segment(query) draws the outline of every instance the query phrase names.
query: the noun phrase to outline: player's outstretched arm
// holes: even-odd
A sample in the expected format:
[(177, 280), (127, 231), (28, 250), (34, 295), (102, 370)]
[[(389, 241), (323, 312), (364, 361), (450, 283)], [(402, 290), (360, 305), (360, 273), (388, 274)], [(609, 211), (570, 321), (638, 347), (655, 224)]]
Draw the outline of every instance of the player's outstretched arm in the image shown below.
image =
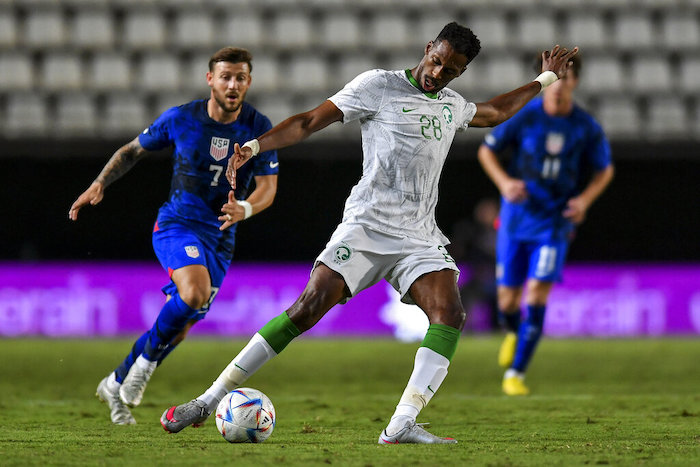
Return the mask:
[(106, 187), (126, 173), (129, 170), (142, 158), (148, 153), (141, 145), (137, 136), (135, 139), (118, 149), (110, 159), (100, 173), (87, 190), (80, 195), (70, 208), (69, 213), (69, 219), (76, 221), (78, 217), (78, 213), (81, 208), (87, 205), (97, 205), (103, 198)]
[(286, 119), (256, 139), (242, 145), (234, 144), (234, 155), (230, 158), (227, 168), (226, 177), (235, 189), (235, 170), (259, 152), (268, 151), (278, 149), (296, 144), (307, 138), (315, 132), (320, 130), (337, 121), (343, 121), (343, 114), (331, 101), (327, 100), (312, 110), (295, 115)]
[(493, 127), (506, 120), (512, 116), (545, 87), (560, 78), (564, 76), (571, 64), (570, 60), (578, 51), (578, 46), (570, 51), (557, 45), (552, 50), (543, 52), (542, 73), (534, 81), (514, 90), (496, 97), (484, 103), (478, 103), (476, 114), (470, 123), (471, 127)]

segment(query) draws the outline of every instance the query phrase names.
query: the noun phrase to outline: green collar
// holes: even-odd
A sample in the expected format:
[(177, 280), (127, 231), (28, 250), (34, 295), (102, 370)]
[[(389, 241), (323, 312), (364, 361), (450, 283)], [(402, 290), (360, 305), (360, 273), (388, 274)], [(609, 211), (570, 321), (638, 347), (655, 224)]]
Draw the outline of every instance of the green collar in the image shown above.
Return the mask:
[(406, 69), (405, 72), (407, 77), (411, 84), (423, 93), (423, 94), (432, 99), (437, 99), (438, 97), (439, 96), (435, 93), (427, 92), (423, 90), (413, 76), (410, 69)]

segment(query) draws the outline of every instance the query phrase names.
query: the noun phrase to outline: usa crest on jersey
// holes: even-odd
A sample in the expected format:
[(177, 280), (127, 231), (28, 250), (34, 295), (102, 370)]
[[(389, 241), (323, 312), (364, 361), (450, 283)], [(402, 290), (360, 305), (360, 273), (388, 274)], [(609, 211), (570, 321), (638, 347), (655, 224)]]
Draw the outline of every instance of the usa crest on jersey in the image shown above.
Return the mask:
[(564, 146), (565, 140), (565, 136), (561, 133), (551, 132), (547, 134), (545, 142), (545, 148), (548, 154), (556, 156), (560, 154)]
[(210, 154), (214, 159), (218, 161), (223, 159), (228, 156), (229, 143), (229, 139), (213, 136), (211, 140), (210, 150)]

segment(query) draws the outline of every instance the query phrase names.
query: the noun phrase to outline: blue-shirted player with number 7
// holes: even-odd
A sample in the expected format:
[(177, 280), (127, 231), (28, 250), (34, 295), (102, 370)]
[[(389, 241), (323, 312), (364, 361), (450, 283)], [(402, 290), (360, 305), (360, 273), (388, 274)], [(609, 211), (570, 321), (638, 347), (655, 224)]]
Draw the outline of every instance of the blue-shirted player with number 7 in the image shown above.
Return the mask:
[[(160, 263), (167, 270), (172, 281), (162, 289), (168, 298), (151, 329), (136, 340), (131, 351), (120, 365), (99, 383), (96, 395), (109, 405), (113, 424), (134, 424), (135, 420), (128, 407), (139, 406), (148, 382), (156, 367), (184, 338), (191, 326), (205, 316), (221, 284), (233, 256), (237, 223), (269, 207), (273, 202), (277, 188), (278, 161), (276, 150), (264, 152), (251, 164), (238, 170), (233, 188), (224, 175), (235, 142), (248, 140), (272, 128), (271, 121), (243, 100), (251, 84), (252, 56), (246, 49), (227, 47), (218, 51), (211, 57), (206, 78), (211, 91), (209, 99), (196, 100), (166, 111), (134, 140), (117, 150), (94, 182), (70, 207), (69, 218), (77, 221), (78, 211), (85, 206), (98, 204), (103, 198), (106, 187), (119, 178), (151, 151), (173, 147), (173, 173), (169, 199), (159, 210), (153, 233), (153, 246)], [(249, 192), (254, 179), (255, 189)]]
[[(573, 101), (573, 92), (577, 85), (581, 61), (580, 56), (574, 56), (566, 75), (543, 91), (543, 97), (534, 99), (524, 106), (515, 116), (496, 127), (485, 139), (478, 154), (482, 166), (502, 194), (502, 200), (496, 250), (498, 293), (498, 304), (507, 332), (499, 353), (499, 364), (507, 369), (502, 382), (503, 393), (513, 396), (527, 395), (530, 391), (524, 382), (525, 372), (542, 333), (546, 305), (553, 283), (560, 280), (566, 254), (575, 226), (584, 220), (587, 210), (611, 182), (613, 173), (609, 144), (599, 124)], [(512, 157), (506, 170), (498, 160), (498, 155), (512, 148)], [(520, 304), (524, 287), (527, 318), (522, 323)]]

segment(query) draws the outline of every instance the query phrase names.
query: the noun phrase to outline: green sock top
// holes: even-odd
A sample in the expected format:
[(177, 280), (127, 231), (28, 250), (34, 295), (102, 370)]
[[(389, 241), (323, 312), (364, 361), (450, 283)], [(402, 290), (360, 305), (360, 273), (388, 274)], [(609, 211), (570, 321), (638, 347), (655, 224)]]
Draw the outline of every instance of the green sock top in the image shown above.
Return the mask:
[(268, 322), (259, 332), (259, 333), (268, 343), (278, 355), (293, 339), (301, 334), (301, 332), (291, 320), (288, 316), (286, 312), (282, 312), (282, 313)]
[(461, 334), (459, 330), (450, 326), (439, 324), (431, 324), (421, 345), (422, 347), (426, 347), (436, 352), (451, 361), (456, 351), (457, 344)]

